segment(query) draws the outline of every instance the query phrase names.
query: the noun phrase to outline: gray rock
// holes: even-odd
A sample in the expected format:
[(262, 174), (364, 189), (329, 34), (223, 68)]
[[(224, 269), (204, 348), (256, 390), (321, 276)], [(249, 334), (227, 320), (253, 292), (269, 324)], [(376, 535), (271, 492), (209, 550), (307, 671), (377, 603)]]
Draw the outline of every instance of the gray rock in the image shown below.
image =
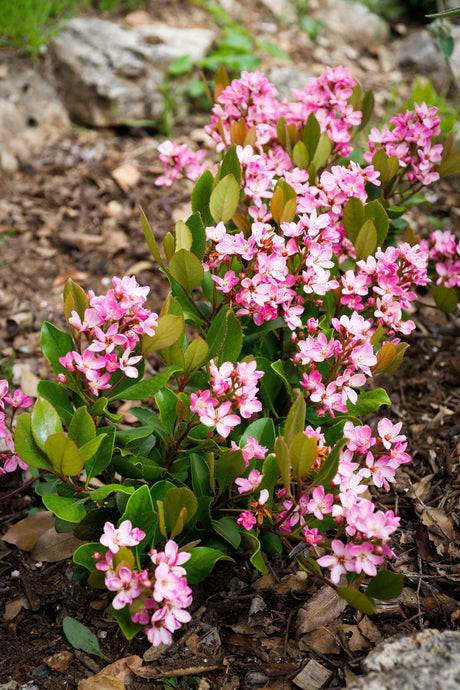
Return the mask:
[(314, 74), (302, 69), (291, 67), (271, 67), (266, 71), (266, 75), (270, 82), (274, 84), (278, 92), (279, 98), (283, 99), (294, 100), (291, 89), (295, 89), (302, 90), (306, 85), (308, 81)]
[(322, 34), (327, 37), (333, 46), (335, 39), (340, 39), (357, 48), (372, 48), (387, 41), (390, 35), (389, 25), (386, 21), (374, 13), (366, 5), (350, 0), (325, 0), (319, 3), (319, 7), (313, 17), (323, 22), (324, 27)]
[(440, 90), (448, 85), (450, 76), (446, 67), (446, 63), (444, 58), (438, 50), (432, 37), (428, 30), (423, 29), (415, 32), (398, 42), (395, 55), (395, 63), (398, 68), (407, 72), (411, 72), (416, 76), (425, 76), (431, 80), (436, 89)]
[(374, 649), (362, 664), (368, 674), (346, 689), (348, 690), (460, 690), (460, 632), (429, 629), (423, 632), (407, 637), (386, 641)]
[(42, 149), (45, 144), (49, 145), (54, 143), (62, 133), (70, 128), (70, 122), (64, 108), (52, 86), (46, 82), (38, 73), (28, 66), (16, 68), (13, 76), (6, 75), (5, 79), (0, 80), (0, 167), (13, 172), (18, 166), (18, 158), (25, 161)]
[(61, 32), (49, 45), (56, 85), (71, 117), (76, 122), (92, 126), (110, 126), (124, 123), (129, 120), (158, 120), (162, 112), (163, 100), (160, 89), (164, 82), (167, 67), (174, 60), (188, 53), (194, 61), (205, 56), (215, 37), (211, 30), (195, 28), (183, 29), (162, 24), (147, 24), (126, 29), (112, 22), (95, 18), (76, 18), (66, 22)]

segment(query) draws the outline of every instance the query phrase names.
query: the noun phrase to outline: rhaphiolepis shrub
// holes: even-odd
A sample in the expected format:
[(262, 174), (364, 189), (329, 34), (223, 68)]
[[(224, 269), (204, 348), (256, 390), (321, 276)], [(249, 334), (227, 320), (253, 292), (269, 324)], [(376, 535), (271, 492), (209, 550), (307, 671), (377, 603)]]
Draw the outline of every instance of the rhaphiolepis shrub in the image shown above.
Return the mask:
[[(411, 460), (401, 423), (382, 416), (371, 426), (364, 418), (391, 401), (374, 377), (397, 368), (408, 345), (404, 340), (416, 326), (406, 315), (419, 287), (426, 292), (432, 280), (436, 303), (445, 311), (457, 308), (460, 279), (460, 245), (449, 231), (435, 230), (427, 241), (416, 239), (403, 215), (410, 206), (423, 201), (422, 189), (445, 175), (459, 173), (460, 161), (452, 138), (439, 142), (440, 118), (425, 102), (392, 118), (387, 129), (371, 129), (365, 153), (354, 148), (353, 136), (371, 116), (372, 94), (363, 94), (347, 69), (338, 67), (312, 80), (290, 102), (277, 100), (275, 88), (261, 73), (246, 73), (229, 83), (222, 71), (216, 79), (215, 104), (207, 132), (214, 142), (220, 162), (169, 141), (159, 148), (165, 171), (156, 184), (171, 184), (184, 176), (196, 181), (192, 196), (192, 215), (164, 237), (161, 253), (144, 213), (141, 219), (149, 249), (171, 287), (159, 315), (144, 307), (149, 288), (138, 285), (134, 277), (115, 278), (106, 295), (88, 294), (70, 279), (63, 290), (68, 332), (44, 322), (40, 345), (58, 381), (40, 381), (35, 406), (7, 426), (3, 412), (4, 472), (26, 463), (36, 475), (35, 490), (56, 517), (57, 530), (71, 530), (85, 542), (73, 554), (79, 578), (114, 592), (112, 612), (128, 639), (143, 629), (152, 644), (171, 643), (172, 633), (190, 619), (191, 587), (208, 576), (219, 559), (236, 560), (249, 551), (252, 565), (265, 574), (270, 555), (290, 553), (308, 573), (332, 587), (352, 605), (370, 614), (376, 611), (375, 599), (391, 599), (399, 594), (403, 579), (388, 568), (395, 555), (388, 543), (399, 524), (399, 516), (376, 507), (377, 492), (390, 490), (397, 468)], [(4, 381), (0, 404), (15, 411), (32, 403), (18, 392), (10, 395)], [(121, 400), (137, 401), (130, 410), (140, 424), (122, 425), (114, 404)], [(161, 356), (165, 366), (153, 376), (143, 375), (150, 353)]]

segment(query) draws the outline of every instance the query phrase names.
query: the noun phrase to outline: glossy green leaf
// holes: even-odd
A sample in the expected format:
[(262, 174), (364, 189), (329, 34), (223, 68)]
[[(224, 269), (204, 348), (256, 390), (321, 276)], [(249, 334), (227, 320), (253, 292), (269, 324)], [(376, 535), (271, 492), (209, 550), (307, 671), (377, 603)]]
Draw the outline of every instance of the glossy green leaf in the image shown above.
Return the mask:
[(77, 620), (69, 616), (65, 616), (62, 622), (64, 634), (73, 648), (84, 651), (89, 654), (95, 655), (102, 658), (107, 661), (111, 660), (101, 652), (97, 638), (88, 628)]
[(337, 473), (340, 459), (340, 452), (348, 439), (340, 438), (336, 443), (326, 459), (317, 472), (313, 482), (310, 486), (310, 488), (317, 486), (324, 486), (330, 483)]
[(202, 282), (204, 275), (204, 270), (201, 261), (192, 253), (184, 249), (180, 249), (171, 259), (169, 265), (169, 270), (174, 278), (185, 291), (189, 295)]
[(401, 594), (404, 582), (404, 578), (402, 574), (396, 573), (386, 570), (380, 570), (375, 577), (371, 579), (366, 589), (366, 595), (375, 598), (385, 601), (395, 599)]
[(375, 100), (374, 95), (372, 90), (368, 90), (364, 95), (362, 102), (361, 109), (362, 115), (361, 122), (358, 128), (358, 131), (362, 130), (368, 123), (372, 115), (374, 108), (375, 104)]
[(31, 413), (31, 427), (33, 436), (36, 443), (42, 451), (46, 452), (45, 449), (46, 440), (49, 435), (64, 431), (58, 414), (49, 401), (39, 396)]
[(68, 431), (69, 438), (73, 440), (78, 447), (82, 446), (89, 441), (95, 438), (96, 434), (96, 430), (94, 422), (87, 409), (85, 406), (80, 406), (75, 412), (70, 423)]
[(250, 558), (251, 564), (262, 574), (268, 574), (268, 569), (264, 559), (261, 552), (261, 545), (259, 540), (257, 536), (252, 532), (245, 531), (241, 533), (242, 535), (242, 543), (253, 552)]
[(203, 222), (205, 226), (213, 226), (213, 219), (210, 213), (209, 206), (210, 199), (213, 187), (213, 177), (210, 171), (206, 170), (198, 180), (195, 185), (191, 196), (192, 210), (195, 213), (200, 213)]
[(66, 283), (63, 291), (64, 307), (64, 311), (67, 322), (72, 315), (72, 311), (76, 311), (82, 321), (83, 321), (85, 312), (89, 305), (87, 296), (84, 290), (76, 283), (69, 278)]
[(133, 526), (143, 530), (146, 534), (143, 540), (138, 546), (132, 547), (133, 552), (140, 554), (148, 547), (157, 530), (158, 517), (154, 507), (148, 485), (145, 484), (140, 487), (130, 496), (123, 514), (119, 522), (126, 520), (130, 520)]
[(424, 15), (428, 18), (452, 18), (459, 17), (460, 15), (460, 7), (456, 7), (458, 8), (454, 8), (445, 10), (435, 13)]
[(55, 495), (43, 495), (42, 500), (46, 508), (55, 514), (59, 518), (68, 522), (78, 523), (86, 516), (86, 511), (82, 500), (72, 497), (66, 497)]
[(380, 180), (382, 185), (386, 185), (390, 178), (389, 165), (389, 159), (385, 152), (381, 149), (380, 149), (374, 153), (372, 159), (372, 164), (374, 169), (380, 172)]
[(90, 571), (95, 569), (96, 560), (94, 558), (94, 554), (101, 551), (101, 546), (100, 542), (96, 542), (92, 543), (87, 543), (83, 544), (77, 548), (73, 555), (73, 560), (75, 564), (81, 565)]
[(32, 434), (31, 425), (31, 415), (28, 413), (23, 413), (18, 417), (15, 432), (15, 448), (19, 457), (31, 467), (48, 470), (51, 471), (51, 464), (46, 456), (42, 452), (36, 443)]
[(229, 174), (222, 178), (216, 185), (211, 194), (209, 205), (210, 212), (213, 219), (216, 224), (220, 222), (227, 223), (232, 217), (238, 208), (240, 191), (240, 185), (233, 174)]
[(155, 334), (152, 336), (145, 335), (142, 340), (141, 354), (144, 356), (150, 353), (170, 346), (178, 340), (182, 334), (184, 327), (184, 322), (181, 316), (170, 314), (166, 314), (159, 317), (157, 326), (155, 330)]
[(377, 247), (377, 231), (374, 222), (371, 220), (366, 220), (360, 230), (354, 243), (356, 256), (356, 260), (365, 260), (369, 256), (374, 254)]
[(236, 478), (243, 475), (246, 465), (241, 451), (231, 451), (225, 453), (218, 458), (215, 464), (214, 473), (215, 478), (218, 483), (220, 493), (224, 492), (227, 487), (231, 486)]
[(186, 224), (182, 221), (178, 221), (175, 226), (175, 245), (176, 251), (179, 251), (180, 249), (191, 250), (192, 245), (193, 241), (192, 234), (190, 230)]
[(94, 501), (99, 501), (104, 500), (108, 496), (113, 493), (121, 493), (130, 494), (134, 493), (135, 489), (133, 486), (126, 486), (119, 484), (110, 484), (91, 490), (89, 493), (90, 498)]
[(197, 499), (192, 491), (186, 487), (176, 487), (168, 490), (164, 498), (165, 516), (171, 528), (174, 528), (177, 520), (182, 509), (186, 508), (186, 516), (184, 516), (184, 523), (191, 519), (192, 519), (198, 507)]
[(376, 613), (376, 606), (373, 600), (361, 592), (351, 587), (338, 587), (337, 592), (348, 604), (367, 615), (372, 615)]
[(195, 337), (189, 344), (184, 353), (184, 369), (186, 375), (201, 365), (208, 356), (209, 351), (209, 347), (205, 340), (199, 336)]
[(229, 174), (233, 175), (239, 185), (241, 184), (241, 180), (242, 176), (241, 166), (236, 150), (236, 146), (232, 145), (227, 151), (222, 161), (221, 166), (221, 178), (223, 179)]
[[(125, 400), (145, 400), (145, 399), (155, 395), (169, 380), (172, 375), (182, 369), (182, 368), (176, 365), (170, 365), (151, 378), (135, 383), (134, 385), (125, 390), (119, 395), (111, 396), (110, 400), (115, 400), (121, 398)], [(175, 327), (178, 322), (174, 322)]]
[(217, 534), (231, 544), (233, 548), (237, 549), (241, 542), (241, 533), (239, 529), (235, 518), (229, 516), (225, 516), (217, 520), (212, 520), (212, 527)]
[(174, 254), (176, 250), (176, 246), (175, 239), (171, 232), (167, 232), (163, 239), (162, 245), (164, 253), (169, 263)]
[(313, 157), (312, 158), (312, 163), (315, 167), (316, 171), (325, 164), (331, 153), (332, 147), (331, 141), (326, 133), (321, 134), (321, 135)]
[(273, 420), (268, 417), (262, 417), (249, 424), (240, 440), (241, 447), (244, 445), (249, 437), (256, 439), (260, 445), (267, 447), (269, 452), (273, 452), (276, 435)]
[(387, 235), (389, 227), (389, 219), (385, 210), (379, 200), (376, 199), (367, 204), (364, 208), (365, 219), (373, 221), (375, 226), (377, 235), (377, 247), (383, 247), (385, 239)]
[(50, 402), (53, 406), (62, 420), (67, 425), (69, 425), (73, 417), (75, 411), (70, 400), (66, 389), (61, 384), (51, 381), (42, 380), (38, 383), (37, 390), (38, 394)]
[(289, 445), (290, 458), (293, 472), (296, 477), (301, 478), (305, 476), (311, 469), (318, 455), (317, 443), (315, 438), (308, 438), (303, 432), (299, 432), (293, 438)]
[(123, 608), (119, 609), (114, 609), (112, 605), (111, 610), (111, 615), (117, 623), (126, 639), (130, 640), (134, 638), (136, 634), (140, 632), (144, 626), (141, 625), (132, 621), (128, 606), (124, 606)]
[(302, 393), (300, 393), (290, 409), (285, 422), (283, 437), (289, 446), (294, 437), (305, 429), (306, 407), (305, 399)]
[(115, 436), (115, 426), (109, 426), (107, 427), (99, 427), (97, 430), (97, 438), (102, 437), (98, 450), (87, 460), (84, 460), (87, 477), (88, 481), (99, 474), (110, 465), (112, 459)]
[(263, 478), (259, 486), (259, 490), (267, 489), (269, 492), (268, 507), (270, 510), (273, 500), (273, 491), (280, 477), (280, 471), (277, 459), (275, 455), (272, 453), (265, 458), (262, 469)]
[(220, 365), (225, 361), (236, 361), (241, 351), (242, 343), (242, 329), (239, 321), (230, 309), (221, 309), (211, 323), (207, 335), (206, 341), (209, 347), (208, 359), (215, 358)]
[(177, 418), (176, 410), (178, 398), (174, 392), (167, 388), (162, 388), (155, 396), (155, 400), (159, 410), (161, 423), (163, 427), (170, 436), (173, 432)]
[(348, 238), (354, 244), (361, 228), (366, 219), (363, 203), (356, 197), (351, 197), (344, 208), (343, 215), (343, 223), (346, 234)]
[(206, 234), (203, 222), (199, 213), (193, 213), (187, 220), (187, 226), (189, 227), (192, 234), (192, 243), (191, 250), (193, 254), (198, 257), (198, 259), (202, 260), (204, 256), (206, 247)]
[(452, 313), (456, 311), (458, 302), (460, 301), (460, 299), (455, 289), (443, 286), (436, 286), (433, 291), (433, 297), (436, 304), (441, 310), (447, 313)]
[(75, 476), (79, 474), (83, 466), (82, 456), (76, 444), (63, 432), (58, 432), (48, 436), (45, 445), (45, 451), (53, 466), (59, 474), (66, 476)]
[(288, 393), (291, 398), (295, 397), (295, 395), (291, 385), (286, 375), (284, 364), (282, 360), (278, 360), (270, 364), (272, 368), (281, 379), (284, 383)]
[(87, 463), (90, 459), (94, 457), (98, 451), (104, 439), (104, 435), (100, 434), (84, 444), (78, 448), (79, 450), (83, 464)]
[(319, 123), (314, 113), (310, 113), (307, 122), (302, 131), (302, 140), (307, 150), (310, 160), (313, 158), (317, 149), (321, 134)]
[(199, 546), (190, 549), (191, 557), (183, 566), (186, 571), (188, 584), (195, 584), (201, 582), (210, 574), (216, 563), (220, 560), (225, 560), (234, 563), (233, 559), (216, 549), (203, 546)]
[(74, 350), (74, 344), (70, 335), (46, 321), (41, 326), (40, 343), (41, 351), (51, 365), (55, 375), (62, 373), (68, 374), (69, 373), (59, 362), (59, 358), (64, 356), (69, 352)]
[(284, 438), (282, 437), (278, 437), (275, 442), (274, 449), (277, 463), (284, 487), (289, 494), (290, 491), (291, 464), (290, 459), (289, 448)]
[(384, 389), (380, 388), (377, 388), (372, 390), (359, 392), (357, 402), (354, 404), (349, 402), (347, 406), (348, 411), (353, 415), (357, 417), (361, 417), (365, 415), (373, 412), (378, 409), (382, 405), (391, 405), (391, 401)]

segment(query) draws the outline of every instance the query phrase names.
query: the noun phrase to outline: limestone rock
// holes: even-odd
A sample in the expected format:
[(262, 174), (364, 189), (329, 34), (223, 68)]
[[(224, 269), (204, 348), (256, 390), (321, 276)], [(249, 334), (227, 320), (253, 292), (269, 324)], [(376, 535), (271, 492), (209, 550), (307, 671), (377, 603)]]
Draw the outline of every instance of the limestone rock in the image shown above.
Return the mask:
[(53, 144), (63, 132), (69, 129), (70, 123), (67, 114), (54, 89), (34, 70), (29, 65), (17, 69), (14, 74), (0, 81), (0, 167), (13, 172), (18, 166), (18, 158), (25, 161), (38, 152), (46, 145)]
[(196, 28), (183, 29), (159, 23), (139, 25), (126, 29), (113, 22), (95, 18), (75, 18), (66, 22), (61, 32), (50, 44), (50, 51), (57, 88), (72, 119), (76, 122), (91, 126), (111, 126), (125, 123), (130, 120), (158, 120), (161, 114), (163, 101), (160, 88), (164, 82), (166, 70), (171, 62), (187, 53), (195, 61), (205, 56), (214, 40), (214, 33), (208, 29)]
[(294, 100), (291, 89), (303, 90), (310, 78), (314, 76), (314, 74), (298, 68), (292, 67), (271, 67), (266, 71), (266, 75), (270, 82), (273, 83), (277, 90), (279, 98), (285, 98), (291, 101)]
[(415, 690), (460, 690), (460, 632), (430, 629), (411, 636), (386, 641), (374, 649), (362, 664), (367, 674), (352, 685), (347, 690)]
[(365, 5), (351, 0), (325, 0), (319, 4), (319, 8), (315, 13), (315, 18), (323, 22), (324, 28), (322, 32), (329, 40), (333, 46), (335, 38), (346, 41), (350, 45), (363, 49), (370, 48), (383, 43), (389, 39), (390, 31), (388, 23), (383, 19), (374, 13)]

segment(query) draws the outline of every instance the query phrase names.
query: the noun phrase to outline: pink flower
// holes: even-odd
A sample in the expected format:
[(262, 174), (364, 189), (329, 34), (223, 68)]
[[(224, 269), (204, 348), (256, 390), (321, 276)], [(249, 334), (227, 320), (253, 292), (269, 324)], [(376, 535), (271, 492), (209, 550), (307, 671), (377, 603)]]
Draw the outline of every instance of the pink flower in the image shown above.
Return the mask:
[(237, 520), (237, 523), (242, 525), (245, 529), (249, 531), (255, 525), (257, 521), (256, 516), (252, 515), (250, 511), (246, 510), (241, 513)]
[(252, 469), (249, 474), (247, 479), (241, 477), (235, 478), (235, 484), (239, 487), (237, 492), (242, 493), (254, 491), (259, 485), (262, 480), (263, 476), (258, 470)]
[(160, 602), (164, 600), (171, 600), (175, 599), (181, 587), (181, 580), (173, 571), (166, 562), (163, 561), (158, 564), (155, 569), (155, 582), (153, 592), (153, 597), (155, 601)]
[(136, 573), (126, 566), (121, 566), (118, 570), (116, 576), (108, 572), (105, 577), (105, 586), (111, 591), (117, 591), (118, 593), (114, 598), (112, 602), (114, 609), (118, 610), (122, 608), (126, 605), (131, 605), (134, 599), (141, 594), (143, 590), (142, 586), (138, 582)]
[(336, 539), (331, 542), (333, 553), (318, 558), (317, 563), (321, 566), (331, 568), (330, 578), (333, 583), (338, 584), (342, 575), (349, 571), (354, 571), (355, 567), (353, 551), (353, 544), (345, 544), (341, 541)]
[(229, 414), (232, 408), (232, 403), (228, 401), (223, 403), (217, 408), (213, 408), (209, 407), (200, 417), (201, 423), (209, 427), (215, 427), (218, 434), (225, 438), (228, 436), (233, 427), (241, 423), (241, 420), (239, 416), (234, 414)]
[(108, 547), (113, 554), (116, 554), (121, 546), (125, 546), (128, 547), (137, 545), (143, 540), (146, 535), (143, 531), (137, 528), (133, 528), (130, 520), (125, 520), (116, 529), (111, 522), (106, 522), (104, 526), (104, 533), (100, 539), (100, 543)]
[(312, 494), (312, 499), (308, 502), (307, 507), (308, 512), (313, 513), (317, 519), (322, 520), (324, 515), (332, 512), (332, 507), (334, 500), (333, 494), (329, 494), (325, 495), (324, 488), (323, 486), (318, 486), (313, 489)]

